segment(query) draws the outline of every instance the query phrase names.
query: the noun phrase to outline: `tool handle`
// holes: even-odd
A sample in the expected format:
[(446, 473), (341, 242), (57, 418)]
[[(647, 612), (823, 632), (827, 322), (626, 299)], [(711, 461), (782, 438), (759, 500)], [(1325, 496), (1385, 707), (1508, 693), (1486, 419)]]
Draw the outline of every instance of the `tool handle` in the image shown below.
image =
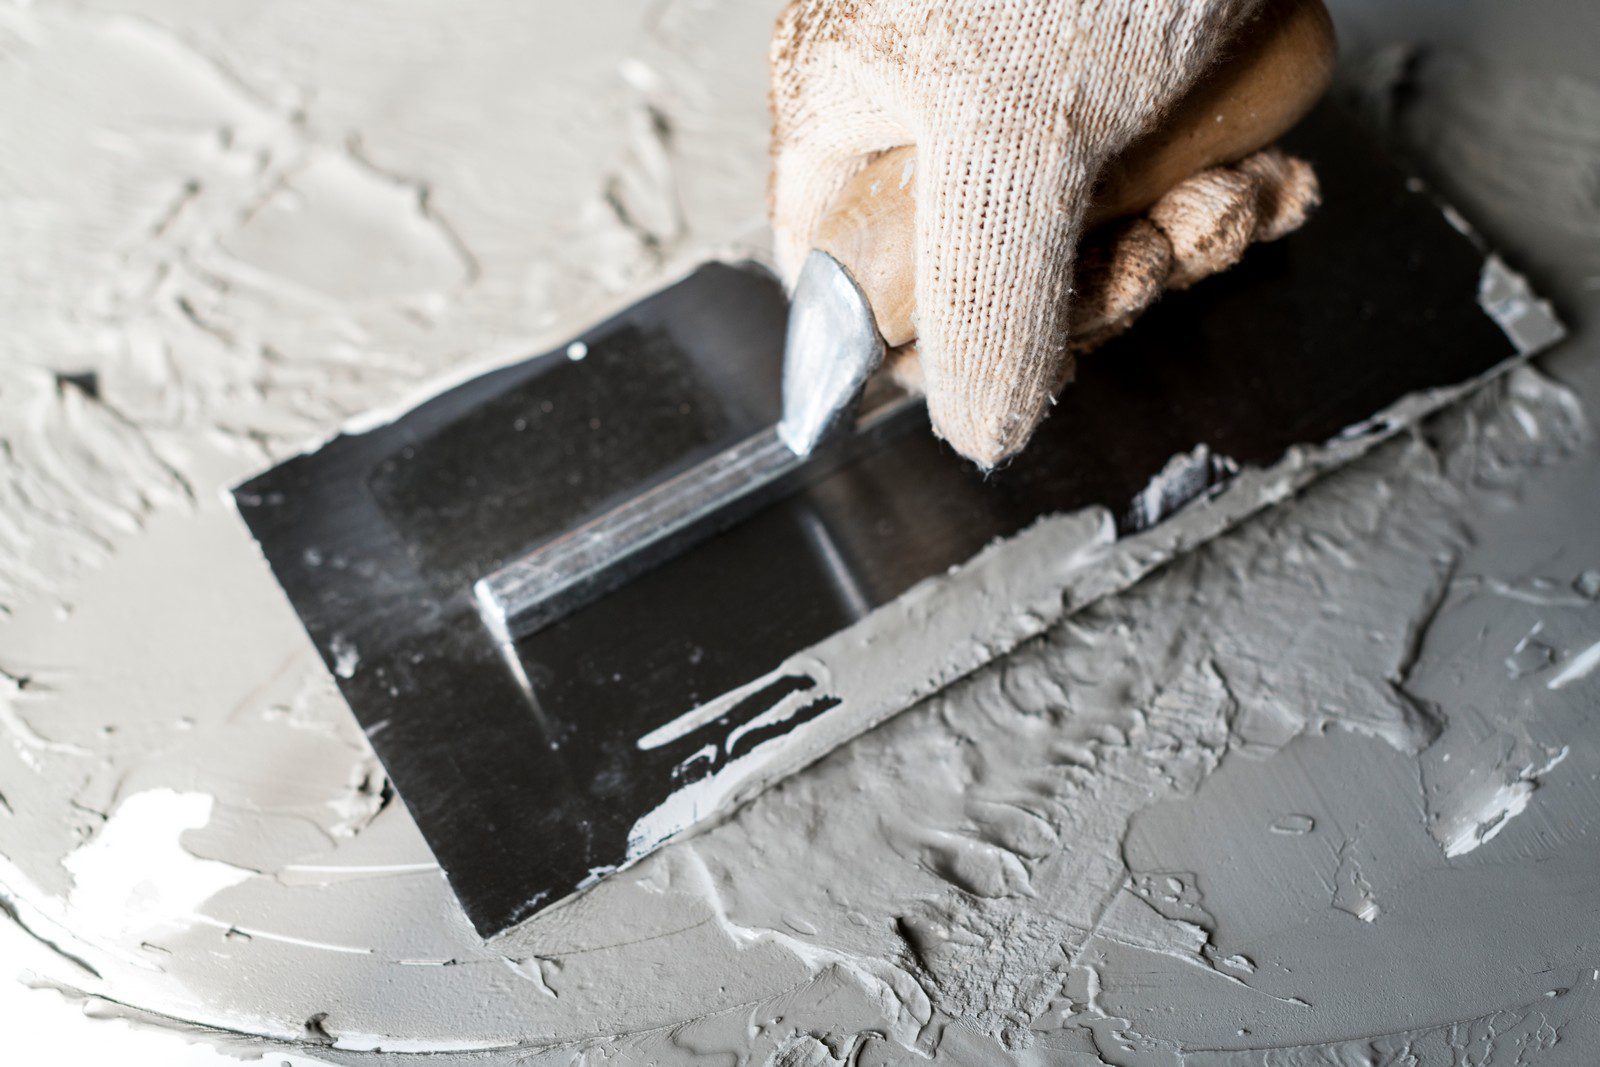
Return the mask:
[[(1260, 14), (1244, 27), (1213, 70), (1149, 133), (1137, 140), (1104, 170), (1088, 213), (1089, 227), (1145, 210), (1178, 182), (1208, 167), (1234, 162), (1272, 143), (1294, 126), (1325, 92), (1333, 72), (1335, 49), (1333, 26), (1322, 0), (1267, 0)], [(879, 154), (843, 189), (819, 227), (815, 245), (843, 264), (868, 298), (886, 344), (893, 348), (914, 340), (915, 260), (914, 146), (903, 146)]]

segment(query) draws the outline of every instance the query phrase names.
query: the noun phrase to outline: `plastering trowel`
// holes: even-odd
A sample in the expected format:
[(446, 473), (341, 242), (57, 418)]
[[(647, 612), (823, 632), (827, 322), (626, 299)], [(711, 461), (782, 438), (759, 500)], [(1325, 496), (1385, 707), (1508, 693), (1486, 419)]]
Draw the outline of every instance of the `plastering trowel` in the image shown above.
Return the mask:
[[(446, 391), (383, 427), (337, 438), (238, 487), (236, 504), (480, 933), (490, 936), (594, 882), (1045, 628), (1065, 611), (1107, 594), (1392, 433), (1558, 336), (1548, 311), (1339, 115), (1321, 108), (1290, 134), (1289, 147), (1317, 166), (1325, 205), (1300, 232), (1249, 252), (1240, 267), (1162, 300), (1131, 331), (1081, 361), (1078, 376), (1024, 454), (984, 476), (932, 437), (919, 402), (872, 377), (886, 345), (911, 339), (909, 203), (896, 183), (864, 176), (842, 195), (790, 304), (762, 268), (713, 263), (557, 348)], [(1326, 54), (1315, 74), (1265, 92), (1272, 63), (1221, 75), (1133, 155), (1096, 198), (1100, 218), (1140, 209), (1176, 179), (1274, 140), (1320, 93)]]

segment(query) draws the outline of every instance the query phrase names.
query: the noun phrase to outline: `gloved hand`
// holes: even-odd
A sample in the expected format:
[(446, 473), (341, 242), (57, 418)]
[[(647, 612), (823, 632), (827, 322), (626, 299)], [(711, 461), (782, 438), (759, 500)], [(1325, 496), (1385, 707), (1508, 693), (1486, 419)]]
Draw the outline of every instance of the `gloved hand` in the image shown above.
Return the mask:
[(1161, 240), (1134, 225), (1101, 257), (1097, 299), (1078, 313), (1067, 298), (1089, 198), (1101, 170), (1184, 93), (1256, 0), (795, 0), (780, 19), (773, 45), (773, 223), (780, 269), (791, 284), (833, 197), (876, 151), (915, 144), (918, 365), (934, 428), (961, 453), (988, 468), (1024, 445), (1070, 369), (1069, 323), (1082, 338), (1117, 330), (1166, 284), (1186, 284), (1207, 271), (1194, 265), (1229, 263), (1247, 243), (1277, 229), (1281, 206), (1310, 197), (1279, 195), (1286, 170), (1280, 155), (1196, 176), (1175, 189), (1150, 211)]

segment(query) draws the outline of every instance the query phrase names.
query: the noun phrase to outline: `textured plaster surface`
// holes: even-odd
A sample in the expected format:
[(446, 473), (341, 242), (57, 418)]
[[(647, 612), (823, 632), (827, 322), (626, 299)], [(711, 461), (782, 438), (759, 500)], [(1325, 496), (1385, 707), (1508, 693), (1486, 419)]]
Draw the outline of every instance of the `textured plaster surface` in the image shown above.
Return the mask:
[(431, 1053), (426, 1063), (674, 1063), (1429, 1064), (1591, 1063), (1600, 1044), (1600, 919), (1593, 908), (1600, 763), (1600, 86), (1591, 66), (1600, 17), (1584, 2), (1337, 4), (1353, 92), (1439, 187), (1560, 305), (1574, 336), (1556, 353), (857, 740), (694, 839), (676, 844), (492, 946), (478, 941), (220, 490), (373, 408), (392, 407), (436, 380), (542, 348), (702, 257), (763, 251), (765, 38), (776, 4), (728, 0), (516, 4), (0, 2), (0, 527), (0, 960), (25, 984), (0, 997), (0, 1023), (43, 1049), (148, 1049), (166, 1033), (193, 1042), (161, 1062), (226, 1053), (276, 1063), (359, 1063)]

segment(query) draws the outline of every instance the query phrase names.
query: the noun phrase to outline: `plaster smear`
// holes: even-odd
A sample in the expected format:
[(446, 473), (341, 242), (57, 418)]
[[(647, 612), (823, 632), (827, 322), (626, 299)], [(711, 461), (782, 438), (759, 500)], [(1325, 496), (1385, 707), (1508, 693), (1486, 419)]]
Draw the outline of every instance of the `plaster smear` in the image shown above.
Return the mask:
[[(88, 1009), (273, 1062), (587, 1063), (1216, 1063), (1583, 1063), (1596, 1034), (1594, 880), (1596, 640), (1600, 640), (1600, 456), (1590, 424), (1600, 384), (1586, 303), (1566, 309), (1579, 330), (1547, 374), (1529, 369), (1159, 572), (1125, 595), (1093, 605), (747, 804), (725, 823), (668, 847), (491, 945), (478, 941), (220, 490), (245, 475), (433, 383), (548, 345), (702, 256), (749, 251), (764, 209), (764, 40), (777, 5), (702, 0), (518, 10), (478, 0), (442, 8), (98, 0), (0, 7), (0, 291), (0, 937), (5, 958)], [(1508, 134), (1474, 95), (1437, 149), (1469, 175), (1468, 144)], [(1564, 286), (1588, 260), (1553, 243), (1535, 264)]]

